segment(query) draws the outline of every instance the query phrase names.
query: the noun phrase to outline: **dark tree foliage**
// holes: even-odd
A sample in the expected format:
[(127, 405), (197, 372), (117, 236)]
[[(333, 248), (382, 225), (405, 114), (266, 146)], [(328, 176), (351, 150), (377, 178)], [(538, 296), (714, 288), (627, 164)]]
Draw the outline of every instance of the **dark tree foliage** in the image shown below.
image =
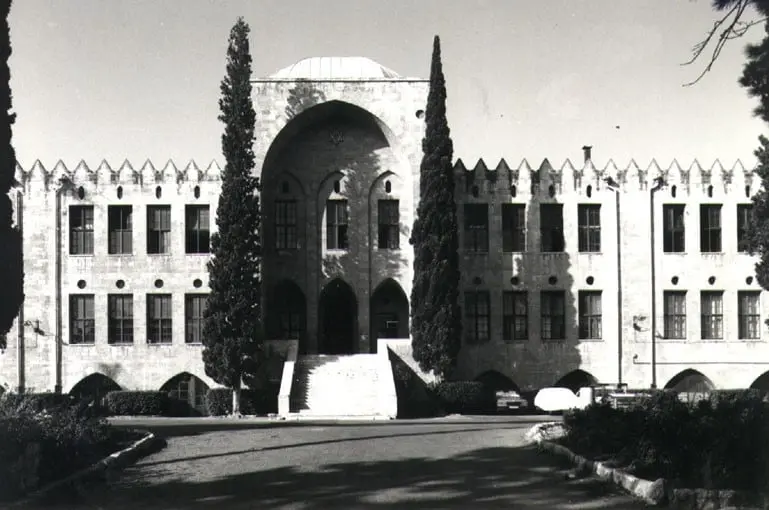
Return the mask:
[(448, 378), (454, 370), (461, 345), (461, 314), (458, 302), (460, 277), (458, 253), (458, 227), (454, 194), (455, 186), (452, 161), (453, 148), (446, 116), (446, 88), (442, 68), (439, 36), (434, 39), (428, 99), (425, 112), (426, 130), (422, 144), (423, 156), (420, 168), (420, 199), (410, 241), (414, 248), (414, 278), (411, 296), (411, 327), (413, 354), (423, 371), (434, 370), (437, 375)]
[[(755, 170), (756, 175), (761, 179), (761, 186), (752, 199), (753, 205), (753, 211), (748, 235), (750, 243), (751, 253), (759, 255), (759, 260), (756, 264), (755, 268), (757, 280), (761, 287), (769, 290), (769, 139), (763, 135), (759, 135), (759, 141), (760, 145), (754, 153), (758, 160), (758, 165)], [(751, 97), (755, 97), (760, 101), (753, 113), (769, 124), (769, 24), (765, 24), (766, 35), (760, 43), (747, 46), (746, 51), (747, 62), (744, 66), (742, 75), (739, 81), (740, 85), (746, 88)]]
[(210, 292), (204, 317), (203, 336), (203, 358), (206, 374), (217, 382), (233, 389), (233, 414), (239, 414), (240, 392), (243, 378), (247, 379), (255, 373), (263, 345), (260, 263), (261, 259), (259, 181), (252, 173), (255, 165), (252, 146), (254, 137), (255, 113), (252, 102), (251, 69), (251, 58), (248, 39), (250, 28), (240, 17), (230, 32), (225, 76), (221, 84), (220, 113), (219, 119), (226, 127), (221, 141), (226, 161), (216, 219), (218, 231), (211, 236), (212, 257), (208, 264)]
[(9, 193), (14, 184), (14, 177), (16, 162), (15, 152), (12, 144), (12, 126), (15, 121), (15, 114), (11, 113), (12, 105), (12, 95), (10, 85), (10, 70), (7, 64), (11, 54), (10, 31), (8, 20), (11, 4), (11, 0), (5, 0), (0, 3), (0, 58), (0, 109), (2, 113), (2, 120), (0, 124), (0, 330), (0, 351), (6, 347), (6, 336), (18, 314), (24, 298), (23, 285), (22, 239), (19, 230), (14, 227), (12, 202)]

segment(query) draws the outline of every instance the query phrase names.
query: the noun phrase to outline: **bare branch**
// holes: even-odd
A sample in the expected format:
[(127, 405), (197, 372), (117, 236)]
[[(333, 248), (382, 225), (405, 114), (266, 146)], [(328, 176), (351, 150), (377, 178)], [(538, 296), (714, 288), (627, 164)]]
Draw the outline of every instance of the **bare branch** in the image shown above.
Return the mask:
[(692, 48), (692, 59), (680, 65), (691, 65), (698, 60), (715, 37), (716, 41), (708, 62), (703, 70), (694, 80), (683, 85), (687, 87), (698, 83), (711, 69), (728, 41), (741, 37), (753, 26), (766, 22), (767, 18), (749, 21), (742, 20), (745, 11), (751, 4), (753, 0), (737, 0), (721, 18), (714, 23), (713, 27), (708, 33), (706, 37)]

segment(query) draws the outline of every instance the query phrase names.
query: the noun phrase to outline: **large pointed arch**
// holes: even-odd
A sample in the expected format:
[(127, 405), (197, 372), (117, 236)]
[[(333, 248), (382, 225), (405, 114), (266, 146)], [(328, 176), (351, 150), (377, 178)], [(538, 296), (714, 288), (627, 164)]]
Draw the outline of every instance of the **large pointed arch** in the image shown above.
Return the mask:
[(380, 283), (372, 293), (370, 299), (370, 334), (372, 349), (374, 349), (378, 338), (409, 338), (409, 303), (408, 298), (400, 284), (392, 278), (387, 278)]
[(71, 388), (69, 392), (70, 395), (80, 400), (95, 400), (99, 401), (105, 397), (107, 393), (114, 391), (118, 391), (122, 390), (121, 386), (111, 378), (99, 372), (95, 372), (82, 379)]
[(712, 391), (715, 387), (712, 381), (706, 376), (697, 370), (691, 369), (685, 369), (674, 376), (667, 382), (664, 388), (676, 391), (682, 393), (699, 393)]
[(193, 409), (199, 414), (206, 414), (206, 393), (208, 392), (209, 386), (198, 377), (188, 372), (182, 372), (173, 377), (168, 380), (161, 386), (160, 391), (168, 392), (169, 396), (174, 399), (186, 404)]
[(576, 369), (568, 373), (562, 377), (555, 383), (555, 387), (560, 387), (567, 388), (576, 393), (580, 388), (592, 386), (598, 383), (597, 379), (590, 373), (580, 369)]
[(755, 379), (755, 381), (750, 385), (750, 389), (760, 390), (766, 393), (769, 393), (769, 370)]
[(352, 287), (341, 278), (335, 278), (326, 284), (320, 294), (318, 309), (319, 325), (318, 331), (319, 335), (319, 352), (323, 354), (351, 354), (357, 352), (359, 340), (358, 327), (358, 305), (356, 296)]
[(475, 381), (483, 383), (486, 386), (496, 391), (515, 391), (520, 393), (520, 388), (514, 381), (505, 375), (495, 370), (487, 370), (476, 377)]
[(305, 352), (306, 327), (306, 298), (304, 293), (294, 281), (288, 279), (284, 279), (279, 281), (269, 290), (267, 308), (267, 325), (268, 334), (271, 339), (287, 339), (298, 340), (301, 352)]

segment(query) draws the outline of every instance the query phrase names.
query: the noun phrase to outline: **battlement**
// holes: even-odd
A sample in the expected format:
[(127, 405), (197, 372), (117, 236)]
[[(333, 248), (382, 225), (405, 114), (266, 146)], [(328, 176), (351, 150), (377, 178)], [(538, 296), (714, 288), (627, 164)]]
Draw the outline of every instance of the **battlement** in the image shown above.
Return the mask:
[[(579, 190), (591, 184), (599, 189), (606, 178), (611, 178), (625, 191), (646, 190), (657, 177), (663, 178), (669, 186), (679, 186), (684, 193), (696, 188), (705, 189), (711, 186), (728, 193), (732, 190), (754, 185), (754, 170), (746, 168), (739, 159), (729, 167), (724, 167), (718, 159), (709, 167), (703, 167), (696, 159), (686, 168), (675, 159), (666, 167), (661, 167), (654, 159), (645, 167), (641, 167), (633, 160), (623, 167), (618, 167), (611, 158), (601, 169), (590, 160), (576, 167), (568, 158), (560, 167), (554, 167), (546, 157), (539, 166), (532, 166), (525, 158), (515, 167), (511, 167), (503, 157), (495, 167), (489, 167), (481, 157), (471, 169), (460, 158), (454, 163), (455, 176), (462, 179), (468, 193), (474, 185), (486, 183), (485, 190), (508, 191), (514, 186), (521, 189), (529, 189), (535, 185), (546, 188), (552, 185), (557, 187), (559, 193)], [(136, 185), (200, 183), (221, 181), (222, 168), (214, 159), (203, 169), (193, 160), (182, 166), (169, 159), (164, 165), (156, 165), (148, 159), (139, 167), (126, 160), (115, 169), (104, 159), (93, 170), (83, 159), (71, 170), (60, 159), (50, 171), (37, 159), (27, 171), (17, 161), (15, 175), (16, 182), (25, 187), (34, 183), (43, 186), (46, 191), (58, 184), (63, 177), (77, 184), (89, 184), (95, 187), (110, 185)]]
[(506, 191), (514, 188), (529, 189), (535, 185), (545, 188), (554, 185), (560, 192), (577, 191), (588, 185), (593, 185), (599, 189), (609, 177), (625, 191), (646, 190), (656, 178), (661, 178), (670, 186), (676, 186), (687, 192), (694, 188), (706, 189), (712, 186), (727, 193), (732, 190), (754, 185), (754, 169), (747, 169), (739, 159), (731, 167), (725, 168), (718, 159), (708, 168), (703, 167), (696, 159), (687, 167), (681, 166), (677, 160), (673, 160), (667, 167), (661, 167), (654, 158), (646, 167), (641, 167), (633, 160), (623, 167), (619, 167), (611, 158), (601, 169), (590, 160), (577, 167), (568, 159), (558, 168), (554, 167), (546, 157), (539, 166), (533, 167), (525, 158), (515, 167), (511, 167), (503, 157), (495, 167), (489, 167), (481, 157), (473, 167), (467, 167), (461, 159), (457, 160), (454, 167), (456, 177), (464, 180), (468, 193), (473, 186), (487, 182), (486, 188)]
[(118, 167), (114, 169), (105, 159), (93, 170), (83, 159), (74, 168), (70, 170), (60, 159), (50, 171), (37, 159), (26, 172), (17, 161), (15, 172), (15, 179), (18, 184), (26, 188), (30, 184), (42, 184), (46, 191), (55, 186), (63, 179), (68, 179), (77, 184), (84, 184), (89, 183), (94, 186), (113, 185), (124, 185), (177, 184), (221, 181), (222, 167), (214, 160), (203, 170), (193, 159), (182, 167), (170, 159), (162, 166), (157, 166), (148, 159), (140, 167), (136, 167), (126, 160)]

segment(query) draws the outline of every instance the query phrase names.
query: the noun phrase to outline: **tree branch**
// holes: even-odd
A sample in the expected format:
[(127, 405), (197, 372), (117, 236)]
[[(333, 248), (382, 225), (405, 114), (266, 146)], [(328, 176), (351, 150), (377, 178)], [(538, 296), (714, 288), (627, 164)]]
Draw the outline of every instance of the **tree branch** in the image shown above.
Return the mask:
[(690, 65), (698, 61), (712, 41), (716, 39), (715, 45), (708, 61), (701, 73), (692, 81), (684, 84), (685, 87), (698, 83), (711, 69), (728, 41), (742, 37), (752, 27), (767, 21), (766, 17), (757, 20), (747, 21), (742, 20), (745, 10), (752, 4), (754, 0), (733, 0), (732, 4), (724, 15), (716, 21), (706, 37), (692, 48), (692, 58), (680, 65), (684, 66)]

